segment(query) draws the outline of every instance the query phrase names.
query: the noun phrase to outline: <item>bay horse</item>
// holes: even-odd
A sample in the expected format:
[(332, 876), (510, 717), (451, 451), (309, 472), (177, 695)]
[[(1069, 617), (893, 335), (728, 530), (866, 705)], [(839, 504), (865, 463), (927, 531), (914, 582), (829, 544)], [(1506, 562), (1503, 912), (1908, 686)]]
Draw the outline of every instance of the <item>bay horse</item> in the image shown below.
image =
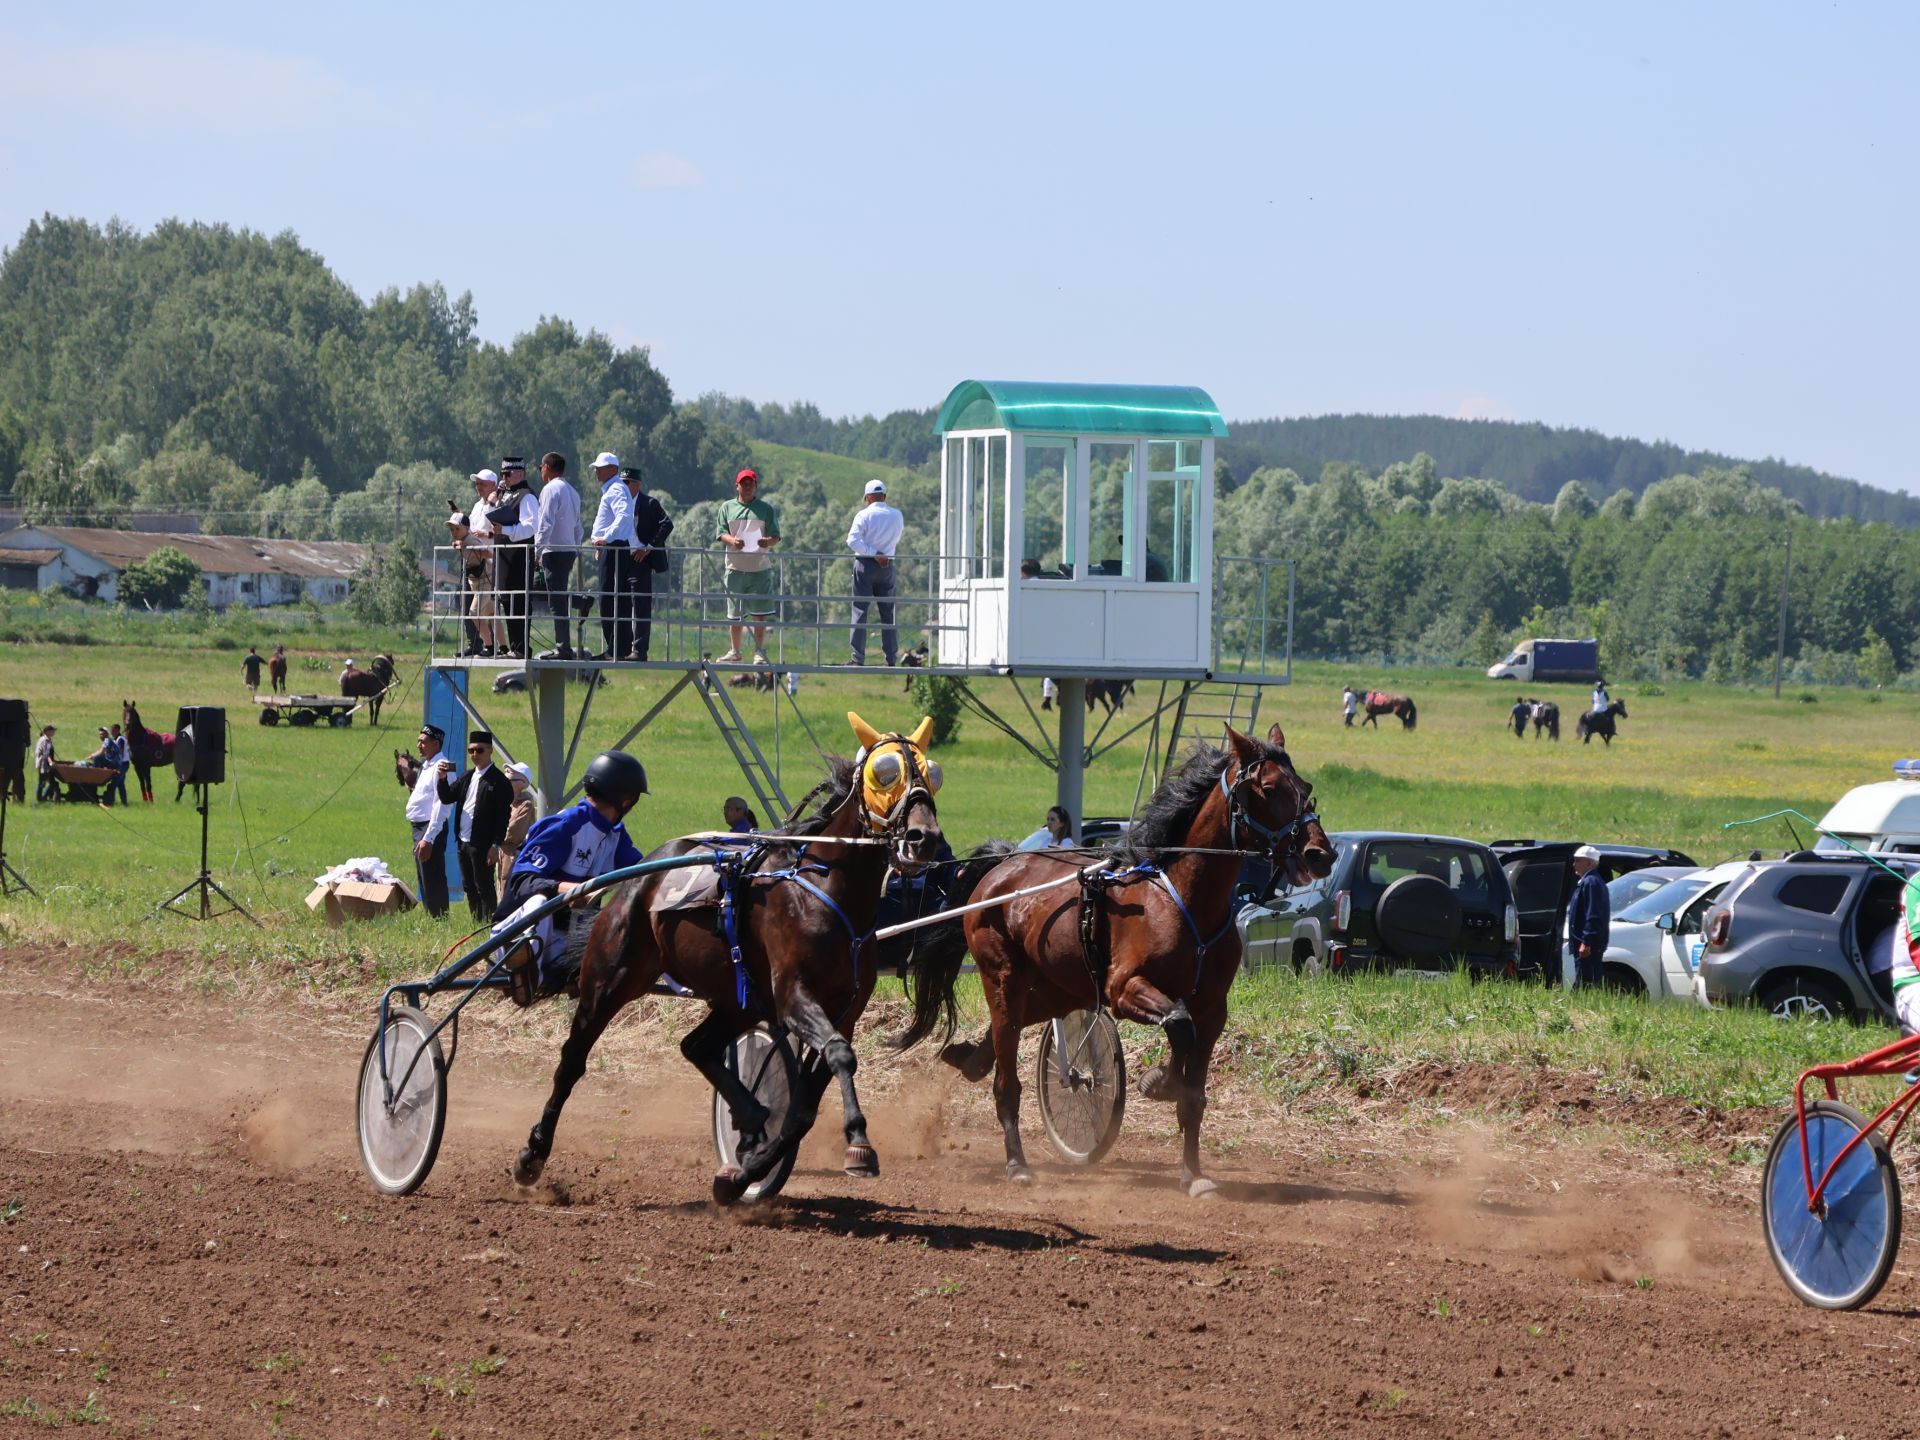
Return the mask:
[(1556, 702), (1535, 702), (1532, 706), (1532, 720), (1536, 740), (1545, 732), (1553, 741), (1558, 742), (1560, 738), (1560, 712)]
[(288, 666), (283, 645), (276, 647), (275, 651), (268, 661), (268, 674), (272, 693), (286, 694), (286, 685)]
[[(840, 1082), (845, 1121), (844, 1172), (855, 1177), (877, 1177), (880, 1167), (855, 1090), (856, 1059), (849, 1039), (874, 989), (878, 968), (870, 939), (888, 865), (911, 875), (935, 860), (943, 841), (933, 797), (942, 775), (925, 756), (934, 721), (926, 717), (911, 735), (881, 734), (848, 712), (860, 749), (853, 759), (830, 758), (828, 777), (798, 805), (774, 840), (725, 845), (712, 900), (661, 894), (677, 876), (683, 892), (688, 872), (663, 871), (619, 887), (589, 933), (578, 979), (578, 1003), (546, 1106), (513, 1167), (517, 1182), (529, 1186), (543, 1173), (563, 1106), (585, 1070), (591, 1049), (616, 1014), (667, 974), (708, 1004), (708, 1015), (681, 1040), (681, 1051), (725, 1099), (743, 1139), (739, 1167), (720, 1170), (711, 1183), (716, 1202), (729, 1205), (769, 1171), (810, 1126), (829, 1076)], [(766, 1135), (767, 1113), (725, 1061), (733, 1041), (763, 1019), (791, 1030), (825, 1062), (805, 1077), (782, 1133)], [(950, 1005), (951, 985), (943, 995), (923, 986), (916, 995), (916, 1015), (930, 1032), (943, 1000)], [(649, 860), (716, 848), (711, 840), (680, 838), (656, 848)], [(738, 949), (738, 969), (725, 932), (728, 906)]]
[(1087, 854), (1057, 849), (1015, 853), (994, 866), (972, 892), (977, 902), (1082, 872), (1079, 887), (1062, 886), (971, 913), (965, 920), (965, 939), (977, 966), (990, 1018), (986, 1039), (946, 1046), (941, 1058), (974, 1081), (991, 1071), (1010, 1181), (1032, 1183), (1019, 1132), (1021, 1031), (1093, 1005), (1110, 1007), (1115, 1017), (1163, 1029), (1172, 1059), (1142, 1078), (1142, 1094), (1175, 1100), (1184, 1146), (1179, 1179), (1186, 1194), (1197, 1199), (1215, 1188), (1201, 1173), (1199, 1142), (1209, 1064), (1226, 1019), (1228, 990), (1240, 964), (1241, 944), (1234, 923), (1236, 881), (1247, 853), (1265, 853), (1294, 885), (1329, 874), (1336, 854), (1312, 810), (1312, 786), (1295, 771), (1278, 725), (1262, 744), (1228, 727), (1224, 749), (1200, 743), (1147, 801), (1122, 845), (1088, 865)]
[[(130, 759), (137, 775), (143, 803), (153, 803), (151, 771), (154, 766), (171, 764), (176, 736), (171, 732), (154, 732), (144, 726), (134, 701), (123, 698), (123, 733), (128, 742)], [(184, 790), (182, 785), (176, 793), (176, 801)]]
[(344, 674), (340, 680), (340, 693), (344, 696), (361, 697), (366, 700), (371, 724), (377, 725), (385, 695), (396, 683), (395, 659), (392, 653), (375, 654), (368, 669)]
[(1605, 709), (1597, 711), (1590, 710), (1582, 714), (1577, 724), (1577, 732), (1583, 744), (1589, 743), (1593, 736), (1598, 735), (1608, 747), (1616, 734), (1615, 719), (1629, 718), (1624, 701), (1613, 699)]
[(1361, 726), (1371, 724), (1378, 730), (1377, 716), (1390, 712), (1400, 719), (1404, 729), (1411, 730), (1417, 726), (1417, 707), (1411, 697), (1389, 694), (1385, 692), (1369, 691), (1361, 698), (1366, 714)]

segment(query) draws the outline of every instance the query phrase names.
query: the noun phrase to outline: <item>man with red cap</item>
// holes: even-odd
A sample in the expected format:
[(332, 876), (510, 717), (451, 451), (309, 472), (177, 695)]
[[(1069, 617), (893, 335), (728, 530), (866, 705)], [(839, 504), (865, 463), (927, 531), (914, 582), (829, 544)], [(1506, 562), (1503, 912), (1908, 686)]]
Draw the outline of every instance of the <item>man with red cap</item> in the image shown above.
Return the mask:
[(755, 640), (754, 664), (768, 664), (764, 646), (768, 620), (778, 609), (770, 552), (780, 540), (778, 512), (758, 496), (759, 476), (750, 468), (741, 470), (736, 477), (736, 498), (719, 505), (714, 539), (726, 549), (725, 578), (731, 649), (719, 658), (724, 663), (740, 662), (743, 622), (752, 619)]

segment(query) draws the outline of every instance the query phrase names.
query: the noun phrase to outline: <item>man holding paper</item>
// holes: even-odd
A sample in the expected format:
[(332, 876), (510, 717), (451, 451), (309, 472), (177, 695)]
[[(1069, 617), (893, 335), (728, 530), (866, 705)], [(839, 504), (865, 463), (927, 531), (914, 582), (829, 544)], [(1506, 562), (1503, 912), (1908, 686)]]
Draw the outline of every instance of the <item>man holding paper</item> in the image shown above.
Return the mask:
[(754, 664), (767, 664), (765, 641), (768, 619), (778, 611), (770, 552), (780, 540), (777, 510), (757, 497), (758, 473), (749, 467), (736, 476), (736, 499), (720, 504), (714, 540), (726, 549), (725, 578), (731, 649), (718, 659), (723, 663), (740, 662), (743, 621), (752, 620), (755, 641)]

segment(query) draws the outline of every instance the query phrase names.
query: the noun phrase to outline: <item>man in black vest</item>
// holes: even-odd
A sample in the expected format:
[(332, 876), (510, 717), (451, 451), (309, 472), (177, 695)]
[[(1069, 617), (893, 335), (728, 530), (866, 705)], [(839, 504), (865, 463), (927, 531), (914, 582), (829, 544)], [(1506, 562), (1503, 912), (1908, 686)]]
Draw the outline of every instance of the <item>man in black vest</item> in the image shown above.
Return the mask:
[(478, 729), (471, 734), (468, 749), (472, 768), (450, 784), (451, 762), (440, 760), (437, 790), (440, 800), (450, 807), (447, 823), (458, 841), (458, 859), (469, 909), (477, 921), (490, 921), (497, 907), (496, 874), (500, 848), (511, 822), (512, 784), (493, 763), (492, 736)]
[(623, 466), (622, 476), (632, 495), (634, 543), (634, 563), (631, 575), (633, 648), (623, 659), (646, 661), (649, 653), (655, 576), (667, 571), (669, 562), (668, 540), (675, 526), (659, 500), (644, 491), (640, 468)]
[(495, 532), (494, 558), (496, 601), (507, 634), (506, 658), (523, 659), (527, 654), (527, 617), (530, 570), (530, 551), (539, 518), (539, 502), (527, 488), (525, 459), (507, 455), (501, 462), (499, 489), (487, 517)]

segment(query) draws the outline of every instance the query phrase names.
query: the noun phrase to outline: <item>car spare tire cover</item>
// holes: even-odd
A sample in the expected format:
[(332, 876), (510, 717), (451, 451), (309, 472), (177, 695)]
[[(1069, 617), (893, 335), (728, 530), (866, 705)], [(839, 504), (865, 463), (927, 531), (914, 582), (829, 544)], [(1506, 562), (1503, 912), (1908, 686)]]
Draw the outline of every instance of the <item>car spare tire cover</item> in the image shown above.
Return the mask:
[(1444, 881), (1428, 875), (1406, 875), (1387, 886), (1376, 907), (1376, 927), (1383, 941), (1396, 952), (1413, 958), (1440, 955), (1458, 944), (1463, 920), (1459, 903)]

